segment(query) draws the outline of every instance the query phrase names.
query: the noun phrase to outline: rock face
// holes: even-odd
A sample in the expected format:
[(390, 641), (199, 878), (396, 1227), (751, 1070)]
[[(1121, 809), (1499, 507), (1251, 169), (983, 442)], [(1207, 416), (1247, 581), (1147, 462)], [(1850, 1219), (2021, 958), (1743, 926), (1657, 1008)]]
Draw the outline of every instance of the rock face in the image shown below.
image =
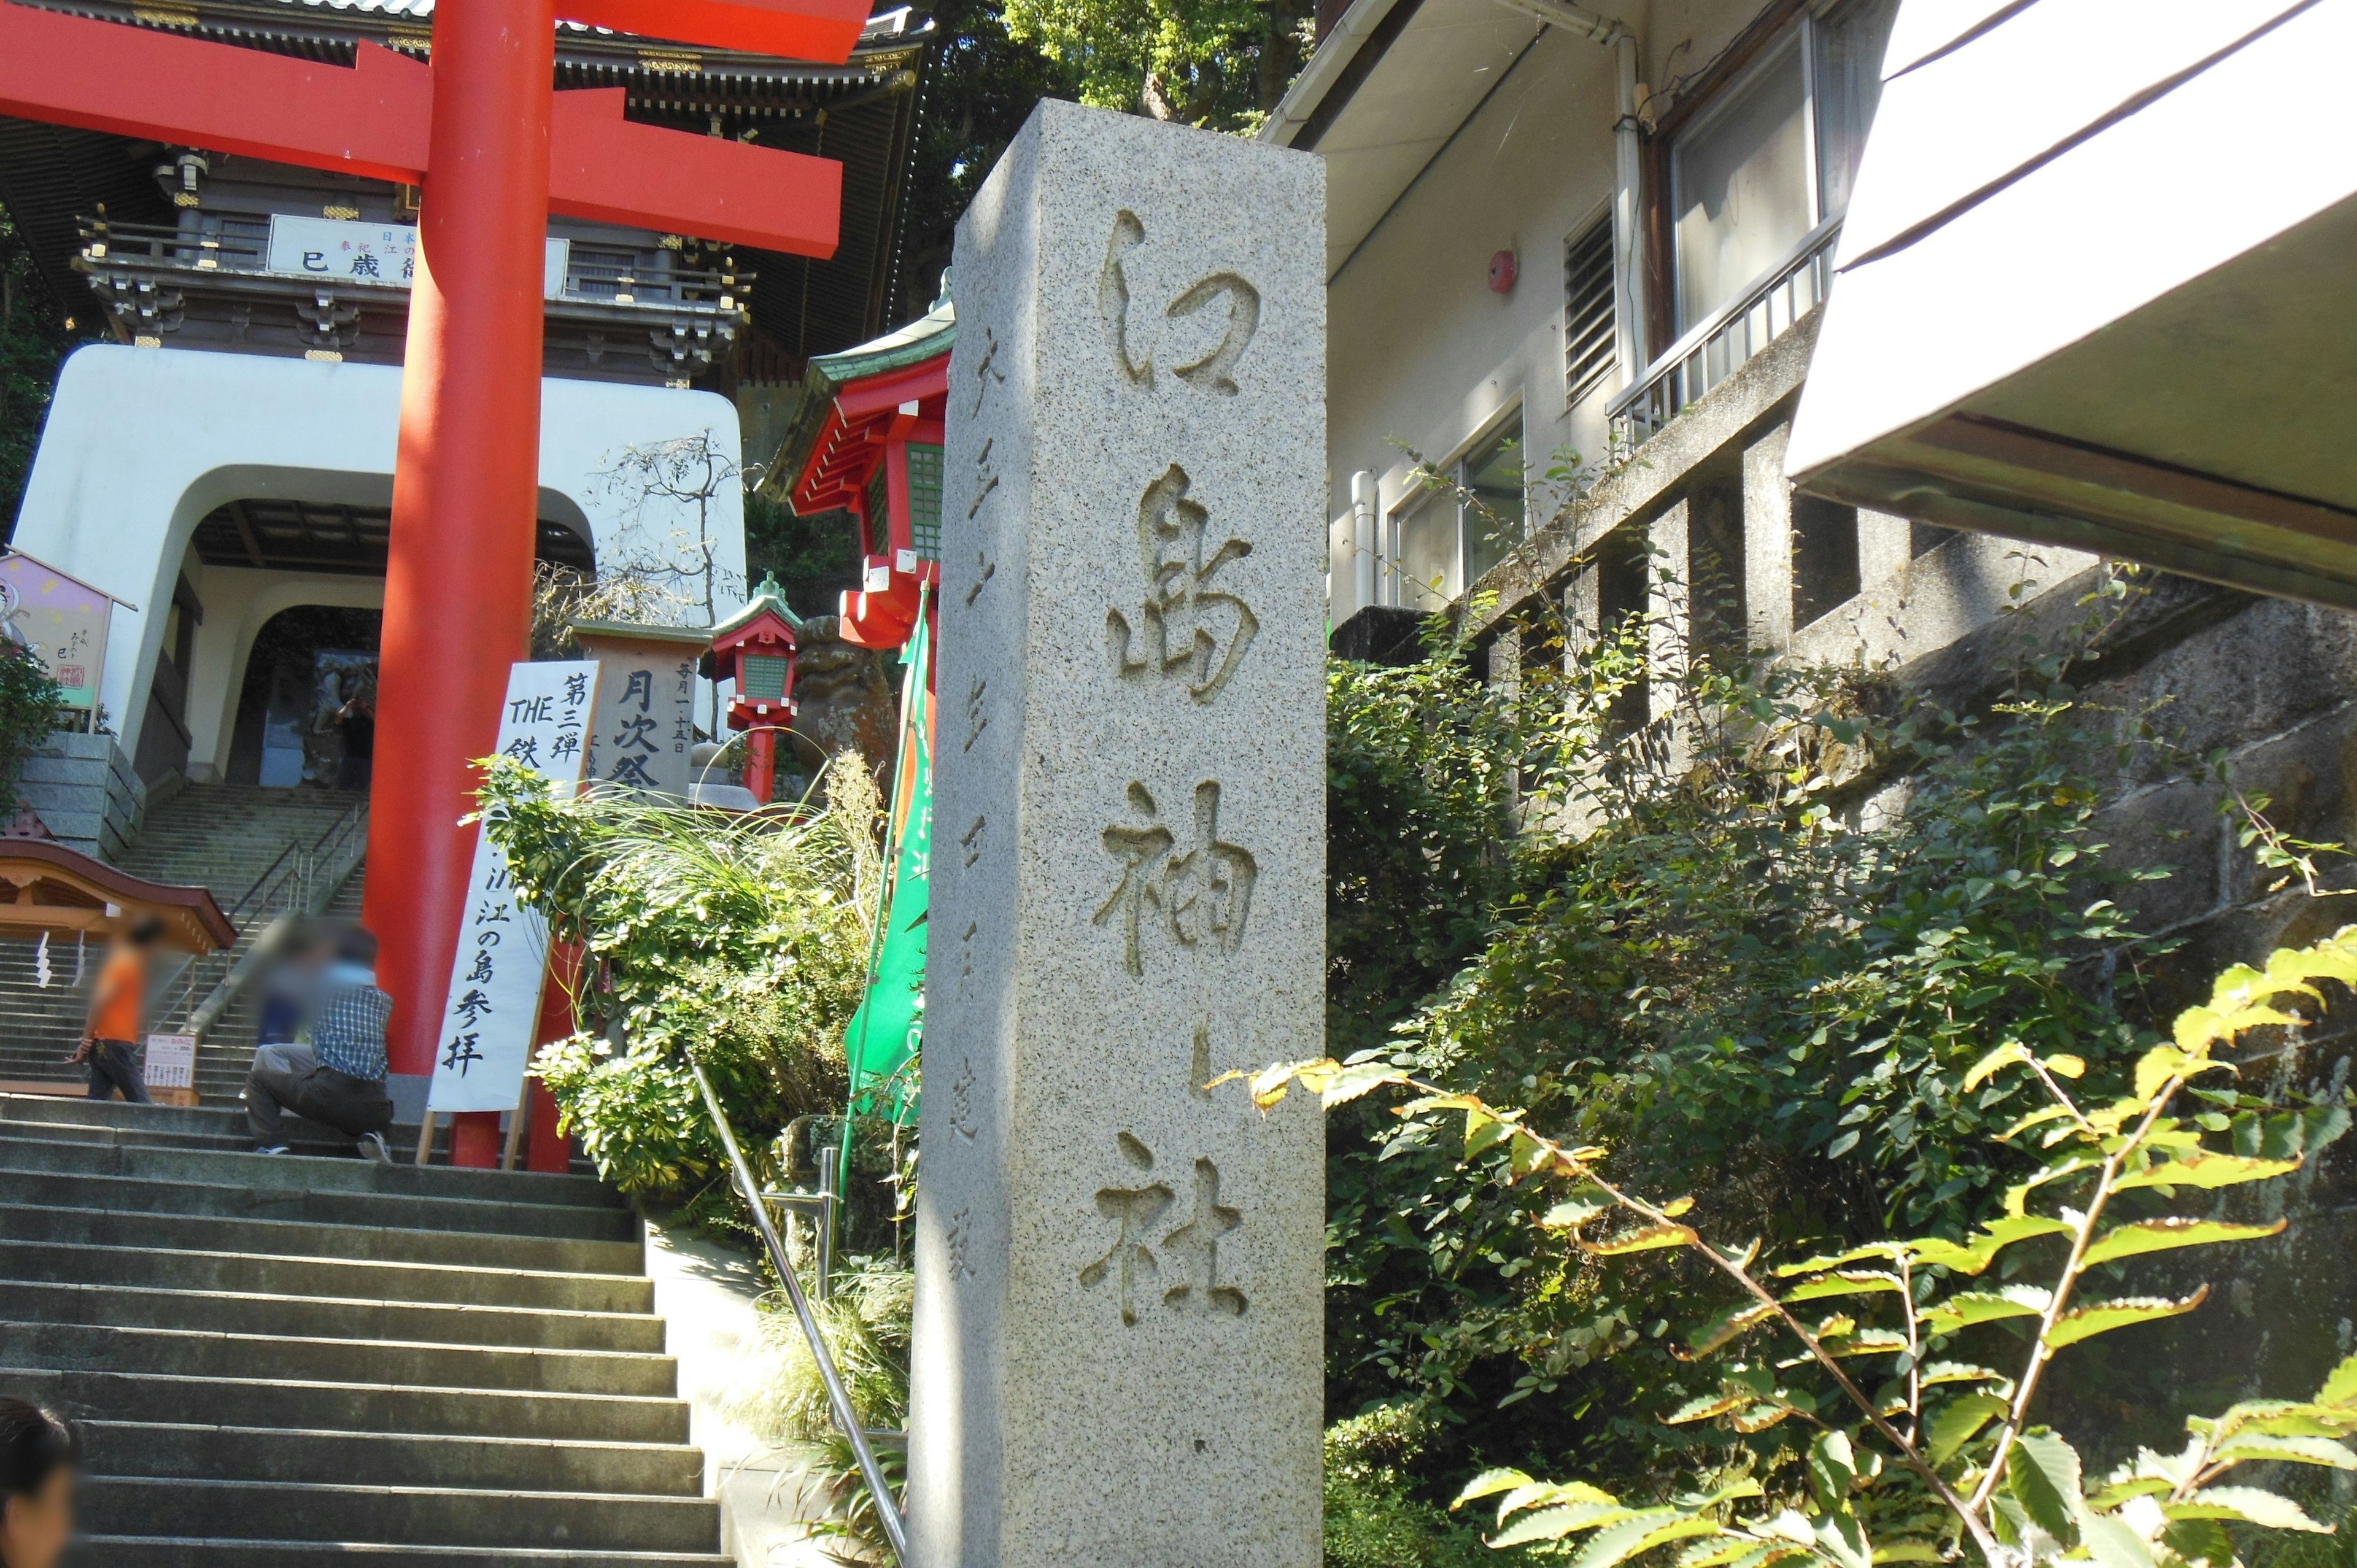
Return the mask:
[(1323, 169), (1314, 156), (1049, 102), (1009, 149), (959, 229), (955, 276), (960, 337), (952, 368), (932, 894), (910, 1487), (916, 1568), (1310, 1568), (1319, 1561), (1323, 1133), (1318, 1109), (1297, 1096), (1264, 1119), (1222, 1072), (1323, 1054)]

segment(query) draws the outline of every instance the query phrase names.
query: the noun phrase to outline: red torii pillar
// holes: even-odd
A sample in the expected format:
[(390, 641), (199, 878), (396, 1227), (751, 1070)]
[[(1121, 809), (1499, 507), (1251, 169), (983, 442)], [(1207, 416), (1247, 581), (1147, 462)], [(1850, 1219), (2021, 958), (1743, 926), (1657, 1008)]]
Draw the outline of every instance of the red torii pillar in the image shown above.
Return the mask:
[[(535, 539), (545, 231), (550, 210), (823, 258), (834, 252), (842, 172), (835, 163), (626, 123), (619, 89), (554, 93), (554, 35), (559, 18), (672, 41), (837, 63), (847, 59), (868, 13), (867, 0), (444, 0), (436, 9), (431, 68), (363, 43), (352, 70), (0, 2), (0, 113), (423, 186), (418, 262), (411, 299), (385, 610), (365, 918), (382, 941), (379, 974), (394, 1001), (393, 1070), (431, 1071), (445, 984), (460, 928), (472, 843), (457, 823), (472, 796), (472, 761), (492, 749), (508, 664), (525, 655)], [(490, 1118), (461, 1118), (453, 1143), (468, 1163), (491, 1163)]]

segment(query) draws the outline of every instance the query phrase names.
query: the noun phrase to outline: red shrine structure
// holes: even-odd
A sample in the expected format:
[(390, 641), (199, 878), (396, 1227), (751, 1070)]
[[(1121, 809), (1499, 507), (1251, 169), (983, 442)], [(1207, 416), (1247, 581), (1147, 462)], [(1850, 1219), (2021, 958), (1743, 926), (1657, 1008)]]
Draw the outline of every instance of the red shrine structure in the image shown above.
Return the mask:
[(945, 289), (929, 314), (874, 341), (808, 361), (804, 399), (771, 465), (765, 491), (805, 518), (838, 510), (848, 513), (860, 532), (863, 586), (842, 595), (841, 634), (845, 641), (882, 650), (903, 647), (913, 630), (923, 587), (939, 584), (942, 526), (942, 445), (950, 354), (955, 340), (954, 311)]
[(728, 727), (747, 734), (749, 758), (746, 770), (746, 786), (759, 804), (770, 804), (775, 795), (777, 743), (780, 732), (790, 729), (799, 705), (793, 694), (794, 660), (801, 621), (788, 605), (773, 575), (759, 583), (745, 605), (713, 628), (713, 644), (702, 661), (702, 672), (712, 681), (733, 681), (735, 689), (725, 716)]
[(619, 90), (554, 91), (554, 38), (561, 20), (669, 42), (843, 62), (861, 38), (867, 0), (443, 0), (434, 18), (429, 63), (362, 41), (350, 68), (0, 2), (0, 114), (414, 185), (419, 201), (386, 578), (378, 725), (390, 739), (375, 765), (365, 918), (383, 940), (379, 973), (396, 1002), (391, 1058), (396, 1073), (431, 1070), (440, 996), (463, 915), (472, 834), (457, 825), (472, 790), (471, 760), (491, 748), (509, 663), (525, 654), (535, 544), (546, 230), (552, 211), (813, 257), (835, 247), (843, 169), (830, 160), (630, 122)]

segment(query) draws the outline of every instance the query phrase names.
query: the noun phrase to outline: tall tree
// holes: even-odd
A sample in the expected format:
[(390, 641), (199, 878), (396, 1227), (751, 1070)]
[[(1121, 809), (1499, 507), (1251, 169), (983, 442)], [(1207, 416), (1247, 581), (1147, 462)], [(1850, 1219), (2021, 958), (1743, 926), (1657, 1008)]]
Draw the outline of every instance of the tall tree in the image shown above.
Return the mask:
[(1011, 38), (1032, 45), (1074, 75), (1082, 102), (1232, 133), (1256, 129), (1304, 63), (1313, 42), (1314, 7), (1310, 0), (1003, 0), (1003, 19)]
[(37, 274), (29, 250), (5, 208), (0, 208), (0, 539), (12, 535), (24, 486), (36, 450), (60, 360), (81, 333)]

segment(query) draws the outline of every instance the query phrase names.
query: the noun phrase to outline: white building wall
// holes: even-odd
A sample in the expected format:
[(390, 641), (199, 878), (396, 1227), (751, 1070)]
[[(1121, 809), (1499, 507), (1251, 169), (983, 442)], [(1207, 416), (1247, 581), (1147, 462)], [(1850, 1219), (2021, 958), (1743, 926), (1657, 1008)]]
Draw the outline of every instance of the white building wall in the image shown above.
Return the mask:
[[(1564, 453), (1598, 463), (1609, 455), (1605, 406), (1623, 383), (1609, 376), (1574, 408), (1566, 407), (1564, 262), (1566, 242), (1608, 212), (1616, 180), (1614, 52), (1583, 36), (1534, 24), (1534, 44), (1329, 282), (1329, 542), (1336, 625), (1359, 608), (1351, 569), (1351, 478), (1361, 469), (1379, 474), (1385, 517), (1410, 497), (1411, 450), (1437, 466), (1461, 455), (1520, 406), (1524, 415), (1524, 462), (1534, 482), (1532, 525), (1544, 521), (1563, 498), (1544, 478)], [(1621, 19), (1639, 34), (1641, 81), (1658, 85), (1697, 73), (1759, 13), (1760, 0), (1590, 0), (1589, 8)], [(1519, 284), (1503, 298), (1489, 289), (1490, 258), (1509, 248), (1519, 254)], [(1393, 58), (1381, 70), (1414, 69), (1414, 61)]]
[[(390, 497), (402, 378), (399, 368), (97, 344), (77, 351), (65, 364), (27, 485), (14, 545), (115, 596), (102, 697), (126, 752), (135, 755), (170, 597), (197, 522), (226, 500), (268, 497), (382, 505)], [(608, 477), (629, 447), (706, 435), (734, 462), (742, 445), (735, 405), (715, 393), (551, 379), (544, 381), (540, 472), (544, 509), (587, 521), (599, 562), (684, 551), (698, 527), (694, 505), (642, 499)], [(190, 691), (191, 768), (225, 762), (238, 686), (253, 634), (269, 616), (297, 605), (381, 605), (382, 579), (215, 570), (188, 575), (205, 608)], [(744, 578), (741, 490), (725, 484), (710, 508), (725, 611)]]
[[(1351, 477), (1362, 469), (1379, 474), (1382, 512), (1388, 516), (1409, 496), (1415, 452), (1436, 465), (1456, 457), (1519, 406), (1523, 411), (1525, 466), (1543, 476), (1560, 448), (1598, 456), (1604, 446), (1603, 403), (1618, 386), (1609, 381), (1574, 410), (1565, 408), (1563, 263), (1566, 242), (1607, 210), (1614, 182), (1612, 52), (1550, 28), (1333, 277), (1329, 288), (1329, 517), (1336, 624), (1354, 613)], [(1518, 253), (1520, 281), (1502, 297), (1489, 287), (1490, 260), (1501, 249)]]

